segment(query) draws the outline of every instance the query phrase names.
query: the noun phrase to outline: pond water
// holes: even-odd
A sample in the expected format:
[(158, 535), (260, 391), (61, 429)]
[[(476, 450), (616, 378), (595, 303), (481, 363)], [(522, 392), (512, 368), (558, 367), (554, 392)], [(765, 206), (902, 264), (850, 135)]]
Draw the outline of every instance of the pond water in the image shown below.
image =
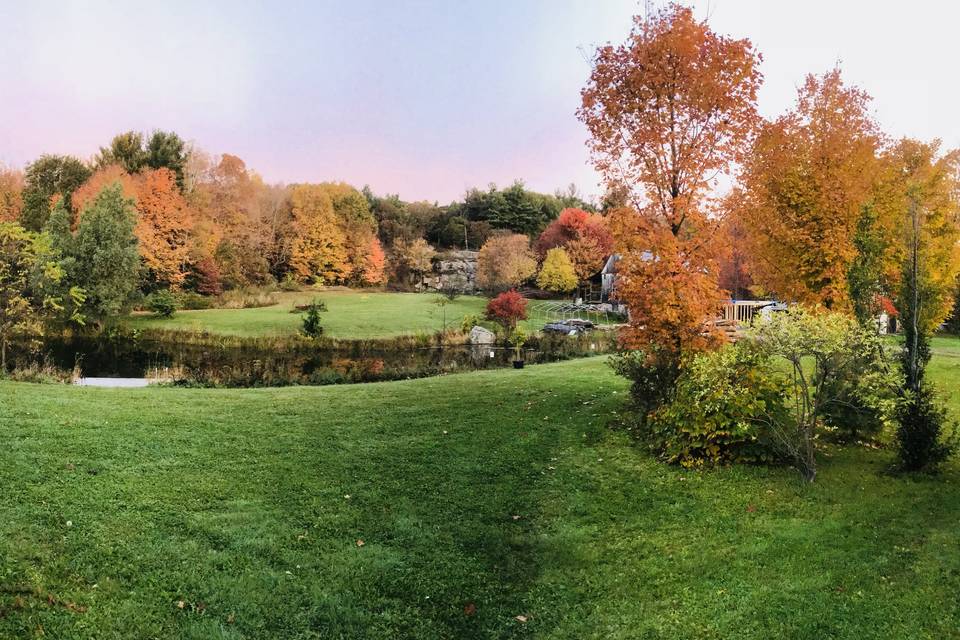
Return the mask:
[[(460, 345), (379, 348), (365, 344), (312, 347), (301, 344), (285, 347), (199, 345), (166, 340), (136, 339), (126, 336), (115, 338), (81, 338), (48, 339), (41, 345), (18, 344), (11, 347), (8, 365), (21, 367), (31, 364), (47, 364), (85, 378), (130, 378), (204, 386), (248, 387), (299, 384), (329, 384), (413, 378), (463, 371), (513, 366), (514, 350), (505, 347)], [(575, 337), (555, 337), (533, 341), (522, 357), (528, 365), (608, 352), (612, 345), (612, 337), (598, 334)]]

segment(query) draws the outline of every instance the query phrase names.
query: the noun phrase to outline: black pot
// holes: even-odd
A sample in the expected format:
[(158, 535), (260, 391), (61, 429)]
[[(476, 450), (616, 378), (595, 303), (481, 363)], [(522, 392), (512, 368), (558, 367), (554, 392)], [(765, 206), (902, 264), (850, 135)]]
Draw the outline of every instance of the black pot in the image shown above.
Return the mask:
[(514, 360), (513, 363), (513, 367), (516, 369), (520, 369), (524, 368), (524, 364), (525, 364), (523, 360)]

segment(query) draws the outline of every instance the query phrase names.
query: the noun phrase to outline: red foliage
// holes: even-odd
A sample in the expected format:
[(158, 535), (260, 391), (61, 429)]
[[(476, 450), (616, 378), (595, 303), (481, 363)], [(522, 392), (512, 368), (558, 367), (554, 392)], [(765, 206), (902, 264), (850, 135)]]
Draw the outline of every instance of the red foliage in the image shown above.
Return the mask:
[(527, 319), (527, 300), (514, 289), (500, 294), (489, 301), (486, 308), (485, 317), (499, 324), (509, 331), (513, 330), (519, 321)]
[(197, 280), (196, 289), (198, 293), (205, 295), (219, 295), (223, 292), (220, 271), (212, 257), (203, 257), (195, 266), (194, 269)]
[(602, 268), (604, 260), (613, 252), (614, 242), (608, 228), (606, 219), (598, 214), (592, 214), (581, 209), (567, 208), (545, 229), (536, 242), (536, 250), (542, 259), (549, 249), (560, 247), (565, 249), (573, 262), (578, 276), (581, 280), (587, 279)]

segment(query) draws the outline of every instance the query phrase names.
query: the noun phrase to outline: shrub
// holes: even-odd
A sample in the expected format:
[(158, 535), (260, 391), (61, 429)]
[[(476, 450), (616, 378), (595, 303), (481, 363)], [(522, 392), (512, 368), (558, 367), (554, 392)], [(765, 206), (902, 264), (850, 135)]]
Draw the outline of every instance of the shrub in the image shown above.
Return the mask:
[(178, 309), (187, 310), (202, 310), (211, 308), (214, 304), (215, 298), (199, 294), (200, 293), (183, 291), (176, 294), (176, 301)]
[(851, 318), (838, 313), (813, 312), (798, 306), (759, 322), (745, 340), (753, 341), (770, 356), (784, 359), (788, 366), (788, 405), (791, 409), (792, 419), (785, 423), (771, 422), (771, 432), (781, 452), (794, 463), (808, 481), (813, 481), (816, 474), (816, 440), (821, 424), (826, 420), (838, 421), (837, 408), (850, 398), (865, 407), (875, 406), (879, 411), (883, 400), (879, 395), (886, 388), (892, 392), (894, 387), (889, 369), (885, 364), (880, 336), (861, 327)]
[(906, 471), (935, 471), (956, 450), (956, 438), (943, 442), (942, 434), (947, 423), (947, 415), (945, 406), (939, 402), (933, 392), (928, 387), (923, 387), (917, 392), (908, 392), (899, 405), (897, 414), (898, 424), (897, 432), (899, 467)]
[(257, 308), (271, 306), (278, 304), (279, 300), (277, 293), (268, 287), (246, 287), (227, 291), (221, 296), (219, 307), (227, 309), (238, 309)]
[(518, 321), (527, 319), (527, 300), (514, 289), (500, 294), (488, 302), (485, 313), (486, 318), (498, 324), (509, 334), (516, 328)]
[(652, 448), (667, 462), (680, 464), (685, 467), (698, 467), (709, 464), (770, 462), (774, 457), (768, 426), (773, 422), (786, 422), (789, 418), (782, 399), (786, 391), (784, 382), (773, 371), (768, 357), (757, 347), (747, 342), (727, 346), (715, 352), (696, 355), (686, 363), (678, 379), (670, 401), (652, 413), (646, 435)]
[(150, 293), (145, 300), (145, 307), (156, 315), (164, 318), (168, 318), (173, 316), (177, 309), (177, 300), (173, 293), (165, 289)]
[(317, 338), (322, 336), (323, 330), (320, 320), (320, 313), (328, 311), (323, 301), (315, 300), (306, 307), (306, 314), (303, 319), (301, 332), (305, 335), (311, 338)]
[(679, 367), (675, 360), (654, 346), (645, 351), (638, 350), (622, 352), (610, 358), (610, 364), (616, 373), (631, 380), (632, 411), (641, 430), (646, 428), (648, 419), (651, 413), (666, 403), (671, 399), (679, 372)]

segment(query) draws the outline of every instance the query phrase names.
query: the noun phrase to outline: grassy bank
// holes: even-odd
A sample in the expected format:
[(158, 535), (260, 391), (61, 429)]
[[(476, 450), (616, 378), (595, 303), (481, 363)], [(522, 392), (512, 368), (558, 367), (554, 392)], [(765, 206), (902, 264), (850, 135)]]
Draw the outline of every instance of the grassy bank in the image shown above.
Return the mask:
[[(244, 309), (214, 309), (177, 312), (174, 317), (165, 319), (146, 314), (132, 316), (125, 322), (132, 328), (179, 330), (195, 332), (204, 331), (214, 334), (245, 337), (279, 336), (296, 334), (301, 327), (302, 315), (290, 312), (294, 305), (308, 302), (314, 299), (322, 300), (329, 310), (321, 316), (325, 335), (335, 338), (354, 339), (368, 339), (418, 333), (435, 333), (443, 329), (443, 310), (435, 304), (436, 294), (393, 293), (357, 290), (352, 291), (296, 292), (278, 293), (279, 303), (273, 306)], [(458, 326), (465, 315), (482, 313), (487, 300), (474, 296), (463, 296), (446, 306), (447, 325)]]
[[(361, 386), (256, 390), (112, 390), (0, 383), (0, 487), (0, 637), (361, 638), (825, 638), (950, 637), (960, 625), (956, 594), (960, 588), (960, 473), (955, 465), (937, 479), (898, 479), (882, 474), (892, 455), (885, 451), (837, 448), (824, 457), (816, 485), (806, 487), (790, 469), (729, 468), (694, 474), (658, 464), (605, 425), (621, 404), (626, 385), (596, 358), (528, 368)], [(940, 379), (959, 365), (938, 354), (933, 368)]]

